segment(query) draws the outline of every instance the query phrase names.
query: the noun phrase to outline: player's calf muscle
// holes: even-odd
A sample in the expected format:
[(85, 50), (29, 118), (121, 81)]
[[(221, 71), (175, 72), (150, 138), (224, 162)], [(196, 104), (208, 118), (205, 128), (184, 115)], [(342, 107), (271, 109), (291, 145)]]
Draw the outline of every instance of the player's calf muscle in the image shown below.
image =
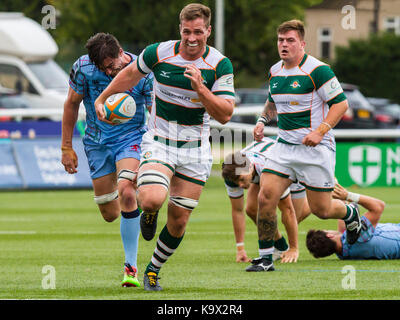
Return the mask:
[(277, 219), (276, 214), (274, 215), (259, 216), (257, 220), (257, 224), (259, 237), (259, 240), (273, 240), (274, 238), (277, 227)]

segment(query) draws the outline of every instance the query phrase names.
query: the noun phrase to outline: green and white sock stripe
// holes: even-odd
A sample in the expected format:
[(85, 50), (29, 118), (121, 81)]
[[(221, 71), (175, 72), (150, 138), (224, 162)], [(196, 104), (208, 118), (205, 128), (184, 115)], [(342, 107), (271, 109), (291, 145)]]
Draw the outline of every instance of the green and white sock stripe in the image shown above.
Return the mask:
[(175, 251), (179, 245), (183, 238), (184, 237), (176, 238), (170, 235), (168, 231), (166, 225), (161, 232), (157, 241), (156, 247), (154, 251), (153, 255), (151, 259), (151, 263), (159, 270), (162, 266), (170, 257)]
[(346, 223), (351, 222), (357, 217), (357, 214), (355, 208), (350, 205), (345, 205), (346, 209), (346, 215), (343, 219)]

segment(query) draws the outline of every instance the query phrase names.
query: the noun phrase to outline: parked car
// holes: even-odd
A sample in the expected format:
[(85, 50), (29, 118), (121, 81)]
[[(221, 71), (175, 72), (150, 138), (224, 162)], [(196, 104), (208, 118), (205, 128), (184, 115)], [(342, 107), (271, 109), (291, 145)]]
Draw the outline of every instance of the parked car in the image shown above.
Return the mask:
[[(29, 104), (28, 100), (22, 95), (13, 90), (5, 88), (1, 86), (0, 87), (0, 109), (9, 109), (22, 108), (26, 108), (30, 107)], [(13, 117), (5, 116), (0, 116), (0, 121), (10, 121)]]
[[(239, 88), (235, 90), (235, 103), (237, 108), (242, 108), (258, 106), (263, 106), (268, 97), (268, 88)], [(236, 115), (232, 117), (231, 121), (236, 122), (252, 124), (255, 124), (257, 120), (259, 115)]]
[(29, 101), (30, 108), (37, 108), (41, 109), (48, 108), (51, 110), (61, 110), (60, 114), (49, 117), (52, 120), (60, 121), (64, 103), (68, 92), (68, 74), (53, 60), (58, 52), (58, 46), (50, 34), (37, 22), (27, 17), (22, 13), (10, 12), (0, 12), (0, 83), (3, 87), (17, 91)]
[(400, 105), (392, 102), (388, 99), (384, 98), (375, 98), (369, 97), (368, 100), (375, 108), (375, 117), (376, 123), (378, 128), (396, 128), (400, 123)]
[[(367, 129), (376, 128), (375, 112), (375, 108), (359, 90), (358, 86), (345, 83), (341, 83), (344, 92), (348, 100), (349, 107), (345, 114), (335, 128), (342, 129), (347, 128), (351, 129), (352, 128), (358, 129), (363, 128)], [(256, 105), (264, 105), (265, 102), (268, 96), (268, 89), (244, 88), (236, 89), (236, 107), (241, 108), (252, 107)], [(232, 117), (231, 121), (245, 123), (255, 124), (259, 115), (237, 115)], [(275, 118), (270, 124), (272, 126), (276, 126), (277, 122)]]
[(335, 128), (342, 129), (368, 129), (375, 128), (376, 126), (374, 114), (375, 114), (375, 108), (368, 100), (359, 90), (358, 86), (350, 84), (344, 83), (340, 83), (346, 96), (348, 101), (349, 107), (344, 115)]

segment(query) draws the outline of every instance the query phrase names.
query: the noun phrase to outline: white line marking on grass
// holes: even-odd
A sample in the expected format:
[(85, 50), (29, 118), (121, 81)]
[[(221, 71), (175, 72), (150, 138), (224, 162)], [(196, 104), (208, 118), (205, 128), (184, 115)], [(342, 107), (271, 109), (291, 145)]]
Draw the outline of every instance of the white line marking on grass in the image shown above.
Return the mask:
[(30, 218), (19, 218), (5, 217), (1, 217), (0, 220), (0, 222), (21, 222), (32, 221), (32, 219)]
[(29, 234), (37, 234), (37, 232), (35, 231), (1, 231), (0, 229), (0, 235), (16, 235), (18, 234), (22, 235)]
[[(283, 272), (328, 272), (341, 273), (341, 270), (335, 270), (317, 269), (309, 269), (311, 270), (303, 269), (297, 269), (295, 270), (286, 270)], [(360, 269), (356, 269), (356, 272), (362, 272), (381, 273), (400, 273), (400, 270), (372, 270)]]

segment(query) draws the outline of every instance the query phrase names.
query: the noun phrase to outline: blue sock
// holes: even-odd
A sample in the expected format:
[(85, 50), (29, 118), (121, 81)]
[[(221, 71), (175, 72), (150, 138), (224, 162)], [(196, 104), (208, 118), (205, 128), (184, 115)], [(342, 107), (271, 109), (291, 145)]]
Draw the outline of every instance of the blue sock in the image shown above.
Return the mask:
[(125, 253), (125, 263), (129, 263), (132, 267), (137, 267), (137, 260), (138, 244), (140, 229), (140, 213), (139, 208), (131, 212), (125, 212), (121, 211), (121, 216), (120, 231), (124, 249)]

